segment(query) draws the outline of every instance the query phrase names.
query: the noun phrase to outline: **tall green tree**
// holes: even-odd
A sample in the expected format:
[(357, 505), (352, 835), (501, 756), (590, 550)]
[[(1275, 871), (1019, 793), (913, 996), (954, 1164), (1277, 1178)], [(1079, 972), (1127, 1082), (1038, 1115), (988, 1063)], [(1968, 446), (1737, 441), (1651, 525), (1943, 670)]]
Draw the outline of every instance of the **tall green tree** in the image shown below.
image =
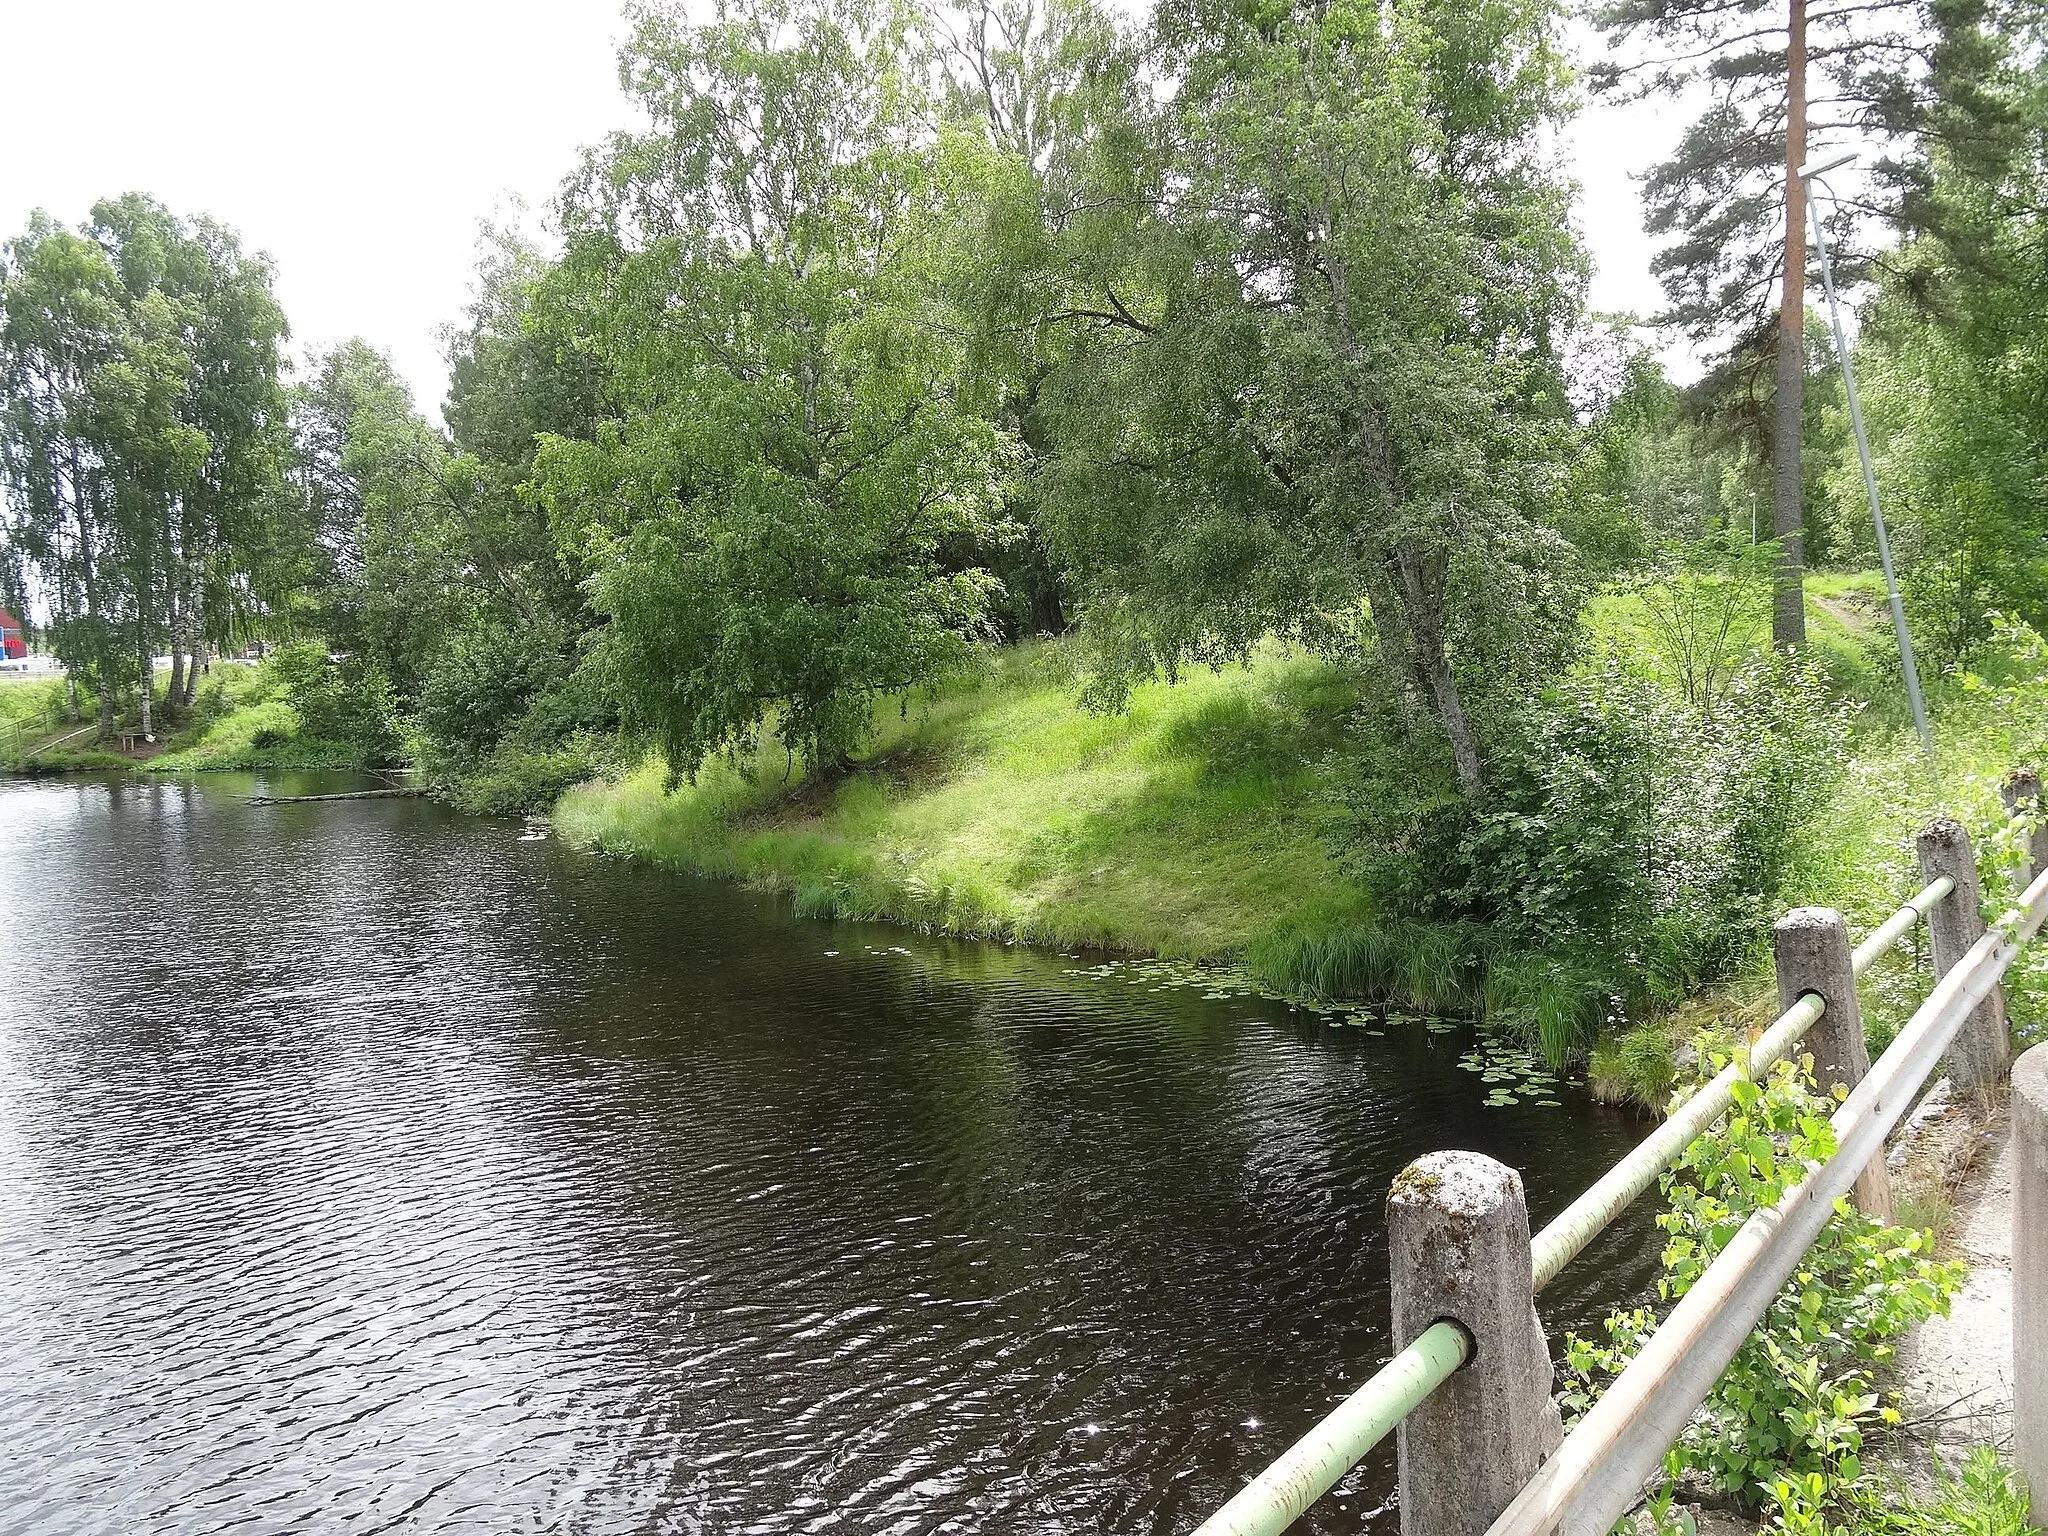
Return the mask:
[(336, 648), (375, 663), (404, 698), (411, 699), (438, 649), (469, 608), (480, 565), (470, 549), (464, 517), (474, 478), (459, 471), (444, 435), (423, 418), (389, 358), (358, 337), (318, 358), (296, 396), (294, 415), (299, 482), (318, 536), (323, 570), (312, 612), (315, 625)]
[(980, 0), (976, 5), (930, 13), (947, 129), (948, 178), (959, 206), (950, 286), (959, 309), (977, 318), (975, 361), (999, 390), (998, 420), (1015, 435), (1026, 467), (1010, 484), (1004, 537), (953, 552), (956, 559), (998, 573), (1008, 592), (998, 615), (1005, 637), (1064, 632), (1070, 623), (1068, 582), (1050, 545), (1030, 467), (1050, 450), (1040, 397), (1060, 343), (1037, 333), (1009, 287), (1020, 248), (1042, 246), (1087, 196), (1088, 163), (1123, 117), (1135, 59), (1130, 42), (1113, 18), (1089, 0)]
[(51, 640), (74, 677), (83, 675), (98, 695), (101, 726), (111, 727), (121, 669), (119, 637), (131, 602), (120, 576), (112, 478), (103, 454), (102, 378), (119, 353), (123, 312), (116, 273), (100, 247), (37, 213), (24, 234), (9, 243), (0, 276), (0, 473), (4, 473), (7, 551), (24, 584), (38, 584), (51, 617)]
[[(1875, 301), (1866, 311), (1858, 364), (1898, 561), (1915, 625), (1940, 661), (1965, 662), (1991, 639), (2000, 612), (2048, 626), (2048, 341), (2039, 320), (2048, 305), (2048, 26), (2036, 14), (2015, 12), (1987, 53), (2001, 63), (1958, 84), (1962, 105), (1941, 107), (1985, 130), (1938, 144), (1918, 193), (1929, 212), (1923, 233), (1889, 261)], [(1844, 472), (1833, 487), (1846, 538), (1867, 549), (1872, 537), (1860, 485)]]
[[(111, 719), (114, 688), (127, 676), (138, 684), (144, 735), (153, 731), (153, 659), (167, 643), (174, 658), (169, 703), (188, 704), (203, 642), (222, 638), (235, 605), (250, 598), (256, 550), (274, 537), (285, 442), (280, 350), (286, 329), (264, 261), (244, 255), (232, 233), (204, 219), (189, 225), (149, 198), (131, 195), (99, 203), (76, 236), (40, 215), (9, 249), (2, 362), (8, 379), (4, 458), (14, 514), (10, 542), (48, 590), (61, 654), (75, 667), (91, 667), (100, 692), (103, 722)], [(111, 634), (124, 636), (118, 666)]]
[(950, 227), (946, 188), (931, 148), (937, 111), (927, 79), (912, 67), (908, 15), (872, 0), (744, 0), (700, 24), (671, 9), (636, 8), (621, 75), (653, 126), (595, 151), (566, 204), (567, 255), (548, 285), (546, 325), (598, 366), (604, 415), (587, 435), (544, 438), (535, 472), (561, 544), (587, 574), (590, 599), (604, 620), (599, 654), (632, 721), (654, 733), (675, 773), (693, 773), (708, 755), (752, 742), (769, 722), (795, 751), (829, 766), (858, 745), (876, 696), (919, 687), (962, 658), (985, 627), (996, 582), (981, 568), (946, 569), (939, 554), (948, 540), (987, 538), (999, 521), (1012, 448), (978, 386), (941, 277)]
[(1568, 550), (1546, 520), (1568, 426), (1554, 346), (1575, 310), (1581, 265), (1566, 228), (1567, 193), (1541, 146), (1567, 105), (1552, 6), (1537, 0), (1478, 7), (1421, 0), (1258, 9), (1216, 0), (1170, 0), (1157, 12), (1146, 65), (1155, 85), (1129, 94), (1129, 127), (1106, 134), (1089, 191), (1013, 283), (1045, 329), (1069, 340), (1044, 396), (1055, 449), (1042, 478), (1047, 521), (1075, 579), (1109, 692), (1150, 671), (1240, 656), (1270, 632), (1348, 655), (1369, 638), (1419, 718), (1433, 718), (1460, 786), (1474, 795), (1486, 776), (1474, 697), (1524, 676), (1566, 628)]
[(1671, 158), (1651, 169), (1645, 187), (1648, 232), (1670, 240), (1652, 261), (1670, 302), (1663, 319), (1720, 350), (1726, 392), (1749, 403), (1747, 414), (1770, 424), (1764, 441), (1772, 462), (1772, 533), (1781, 543), (1772, 632), (1780, 646), (1803, 642), (1806, 492), (1802, 445), (1809, 275), (1807, 192), (1796, 171), (1841, 147), (1884, 146), (1865, 195), (1833, 208), (1829, 220), (1839, 277), (1853, 284), (1865, 270), (1874, 234), (1927, 215), (1923, 186), (1928, 134), (1968, 135), (1981, 112), (1961, 94), (1985, 61), (1984, 4), (1975, 0), (1603, 0), (1592, 11), (1617, 54), (1591, 67), (1593, 88), (1626, 99), (1705, 98)]

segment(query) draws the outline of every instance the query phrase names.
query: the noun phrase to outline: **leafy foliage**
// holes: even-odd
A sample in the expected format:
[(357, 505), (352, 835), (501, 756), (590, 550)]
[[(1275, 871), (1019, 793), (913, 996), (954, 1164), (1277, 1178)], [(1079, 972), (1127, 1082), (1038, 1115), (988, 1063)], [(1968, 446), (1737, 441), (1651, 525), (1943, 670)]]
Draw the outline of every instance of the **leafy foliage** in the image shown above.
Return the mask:
[(146, 734), (155, 698), (149, 675), (160, 644), (173, 651), (171, 706), (189, 707), (197, 678), (183, 664), (205, 642), (222, 643), (252, 609), (290, 586), (296, 524), (280, 483), (287, 452), (280, 355), (286, 328), (265, 260), (245, 254), (233, 233), (207, 219), (185, 221), (146, 197), (131, 195), (99, 203), (75, 234), (39, 212), (0, 260), (0, 541), (8, 591), (18, 601), (33, 583), (49, 607), (55, 651), (100, 694), (102, 726), (112, 725), (116, 694), (134, 687)]
[(1725, 536), (1660, 546), (1656, 561), (1637, 577), (1634, 589), (1656, 628), (1658, 644), (1686, 706), (1712, 717), (1747, 656), (1752, 654), (1767, 625), (1775, 547)]
[[(1915, 625), (1938, 662), (1966, 664), (1989, 644), (1997, 611), (2014, 612), (2038, 626), (2048, 622), (2048, 493), (2039, 470), (2048, 445), (2048, 347), (2035, 320), (2048, 296), (2048, 222), (2041, 193), (2048, 184), (2048, 62), (2031, 46), (2028, 69), (1994, 68), (1957, 89), (1979, 105), (1989, 98), (1993, 122), (1967, 141), (1947, 144), (1930, 160), (1925, 196), (1938, 211), (1928, 232), (1889, 263), (1877, 300), (1869, 309), (1860, 359), (1881, 484)], [(1854, 548), (1870, 549), (1873, 535), (1860, 490), (1845, 464), (1833, 479), (1837, 517)]]
[(944, 570), (938, 556), (945, 540), (996, 531), (1012, 445), (973, 390), (962, 333), (943, 305), (948, 190), (939, 162), (918, 151), (919, 85), (902, 67), (903, 16), (869, 0), (797, 8), (762, 0), (697, 26), (668, 11), (639, 10), (625, 72), (656, 127), (648, 137), (618, 137), (592, 161), (569, 207), (571, 247), (551, 291), (552, 317), (601, 368), (611, 412), (588, 438), (547, 437), (537, 475), (559, 537), (577, 549), (604, 625), (599, 657), (631, 721), (652, 731), (676, 775), (693, 774), (708, 756), (747, 749), (769, 722), (812, 764), (836, 764), (858, 743), (875, 696), (917, 688), (964, 661), (997, 587), (984, 570)]
[(1701, 981), (1726, 974), (1753, 943), (1793, 852), (1799, 825), (1824, 798), (1846, 751), (1845, 723), (1816, 670), (1791, 659), (1764, 656), (1738, 667), (1710, 713), (1612, 661), (1566, 678), (1525, 709), (1499, 758), (1487, 801), (1473, 807), (1447, 790), (1417, 795), (1408, 763), (1366, 759), (1348, 794), (1350, 863), (1384, 909), (1394, 916), (1440, 923), (1482, 923), (1534, 953), (1521, 961), (1568, 977), (1574, 1008), (1539, 1032), (1557, 1059), (1609, 1017), (1632, 1017), (1676, 1001)]
[(1046, 236), (1017, 277), (1052, 367), (1039, 408), (1051, 448), (1039, 481), (1052, 548), (1069, 565), (1107, 700), (1136, 678), (1237, 657), (1271, 631), (1328, 653), (1382, 658), (1404, 708), (1435, 725), (1466, 794), (1484, 780), (1483, 743), (1470, 698), (1540, 674), (1555, 661), (1578, 596), (1572, 562), (1550, 519), (1566, 416), (1554, 342), (1573, 306), (1581, 266), (1565, 223), (1566, 193), (1540, 149), (1566, 98), (1550, 5), (1352, 4), (1262, 12), (1199, 1), (1161, 6), (1145, 63), (1170, 89), (1132, 95), (1123, 132), (1106, 134), (1087, 195), (1044, 214)]
[[(1722, 1491), (1791, 1511), (1815, 1488), (1836, 1489), (1859, 1481), (1864, 1430), (1875, 1422), (1897, 1423), (1897, 1409), (1884, 1405), (1873, 1378), (1891, 1357), (1894, 1339), (1926, 1317), (1944, 1313), (1961, 1279), (1961, 1266), (1932, 1259), (1927, 1234), (1887, 1226), (1844, 1201), (1673, 1448), (1666, 1475), (1700, 1474)], [(1673, 1302), (1689, 1291), (1752, 1214), (1771, 1206), (1836, 1149), (1828, 1116), (1834, 1105), (1808, 1086), (1809, 1060), (1779, 1063), (1765, 1082), (1738, 1082), (1735, 1105), (1721, 1125), (1695, 1141), (1661, 1182), (1670, 1206), (1657, 1220), (1666, 1235), (1659, 1298)], [(1608, 1343), (1567, 1338), (1568, 1408), (1584, 1410), (1603, 1381), (1619, 1373), (1656, 1325), (1650, 1309), (1632, 1309), (1607, 1320)], [(1727, 1061), (1707, 1058), (1716, 1073)]]
[(306, 734), (321, 740), (359, 745), (370, 762), (390, 762), (396, 757), (397, 745), (390, 685), (374, 662), (352, 658), (336, 663), (319, 642), (303, 642), (277, 650), (266, 664), (284, 701), (290, 705)]
[[(1774, 1527), (1790, 1536), (1826, 1536), (1830, 1529), (1847, 1536), (2039, 1536), (2039, 1527), (2030, 1517), (2030, 1502), (2026, 1488), (2011, 1467), (2004, 1466), (1993, 1447), (1975, 1447), (1960, 1467), (1952, 1470), (1936, 1462), (1932, 1496), (1924, 1499), (1903, 1488), (1881, 1485), (1867, 1490), (1845, 1490), (1813, 1486), (1810, 1478), (1800, 1487), (1773, 1491), (1779, 1510)], [(1841, 1521), (1831, 1527), (1824, 1523), (1827, 1509), (1848, 1502)]]

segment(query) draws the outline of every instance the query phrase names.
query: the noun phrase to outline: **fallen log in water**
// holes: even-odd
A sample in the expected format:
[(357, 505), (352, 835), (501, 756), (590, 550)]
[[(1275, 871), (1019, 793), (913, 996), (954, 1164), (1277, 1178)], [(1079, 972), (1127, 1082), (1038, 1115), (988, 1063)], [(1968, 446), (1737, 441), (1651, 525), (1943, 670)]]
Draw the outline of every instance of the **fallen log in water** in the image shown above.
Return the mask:
[(255, 805), (325, 801), (354, 800), (370, 798), (411, 797), (424, 796), (428, 791), (423, 787), (393, 787), (365, 790), (305, 795), (251, 795), (246, 802)]

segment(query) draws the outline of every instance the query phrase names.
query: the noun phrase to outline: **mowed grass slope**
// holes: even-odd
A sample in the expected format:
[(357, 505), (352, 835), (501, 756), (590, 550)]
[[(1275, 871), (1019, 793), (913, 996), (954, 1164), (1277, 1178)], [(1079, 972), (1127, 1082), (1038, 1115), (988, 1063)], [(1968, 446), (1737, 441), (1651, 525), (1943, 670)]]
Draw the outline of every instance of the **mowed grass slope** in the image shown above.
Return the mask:
[(1346, 885), (1318, 833), (1326, 806), (1323, 766), (1357, 700), (1351, 683), (1337, 670), (1273, 647), (1248, 664), (1136, 688), (1123, 712), (1094, 712), (1079, 705), (1064, 646), (1047, 643), (1003, 655), (980, 681), (883, 717), (864, 761), (835, 783), (805, 782), (772, 741), (745, 770), (714, 763), (692, 784), (664, 793), (662, 766), (651, 761), (620, 784), (583, 786), (558, 804), (557, 827), (574, 843), (792, 893), (800, 909), (819, 915), (884, 918), (931, 930), (1060, 946), (1091, 945), (1194, 959), (1232, 957), (1264, 932), (1345, 903)]

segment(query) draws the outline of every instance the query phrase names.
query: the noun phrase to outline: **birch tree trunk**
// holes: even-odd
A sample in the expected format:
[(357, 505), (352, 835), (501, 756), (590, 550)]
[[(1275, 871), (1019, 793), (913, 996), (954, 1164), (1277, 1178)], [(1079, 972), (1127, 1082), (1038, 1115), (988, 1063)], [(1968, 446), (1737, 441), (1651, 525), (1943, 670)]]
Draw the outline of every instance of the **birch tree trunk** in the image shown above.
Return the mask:
[(204, 620), (204, 589), (194, 591), (187, 604), (188, 618), (188, 671), (185, 703), (190, 707), (195, 701), (201, 673), (210, 673), (210, 656)]
[(1416, 668), (1426, 685), (1449, 742), (1460, 787), (1467, 799), (1475, 798), (1484, 789), (1484, 769), (1445, 646), (1443, 575), (1413, 543), (1403, 543), (1394, 550), (1393, 565), (1413, 645)]
[(1369, 560), (1364, 564), (1368, 603), (1373, 617), (1374, 639), (1391, 682), (1404, 727), (1412, 733), (1424, 729), (1429, 711), (1423, 700), (1428, 688), (1416, 661), (1415, 644), (1408, 632), (1404, 605), (1397, 592), (1390, 561)]
[(171, 599), (170, 628), (170, 680), (166, 698), (166, 711), (174, 711), (181, 705), (185, 682), (184, 623), (183, 610), (173, 587)]
[(140, 681), (140, 731), (145, 742), (153, 742), (153, 684), (154, 662), (146, 628), (138, 620), (137, 631), (137, 653)]

